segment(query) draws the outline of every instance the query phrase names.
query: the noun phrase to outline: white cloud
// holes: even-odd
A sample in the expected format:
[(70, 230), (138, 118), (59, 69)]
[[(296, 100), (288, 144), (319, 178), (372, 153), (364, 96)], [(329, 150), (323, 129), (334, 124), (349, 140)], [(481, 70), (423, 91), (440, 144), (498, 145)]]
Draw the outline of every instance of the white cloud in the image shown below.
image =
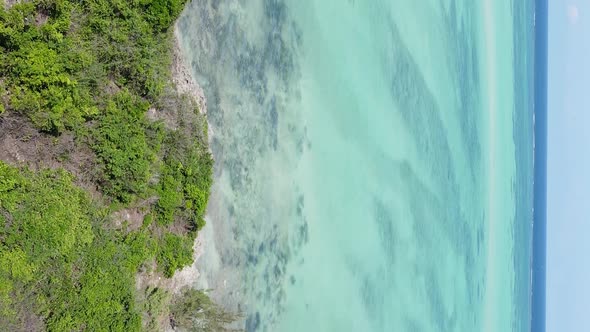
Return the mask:
[(567, 14), (570, 24), (576, 24), (579, 18), (579, 10), (577, 6), (572, 4), (569, 4), (567, 10)]

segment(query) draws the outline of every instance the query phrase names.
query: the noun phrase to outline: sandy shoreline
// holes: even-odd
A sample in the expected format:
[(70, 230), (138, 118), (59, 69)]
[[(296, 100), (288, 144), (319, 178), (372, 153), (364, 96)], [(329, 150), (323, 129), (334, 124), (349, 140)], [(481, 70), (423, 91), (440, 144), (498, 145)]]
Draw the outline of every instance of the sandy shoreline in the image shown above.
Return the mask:
[[(199, 260), (205, 252), (206, 245), (211, 250), (215, 251), (212, 227), (211, 222), (212, 217), (210, 211), (216, 196), (212, 194), (209, 199), (209, 204), (206, 215), (207, 224), (198, 234), (193, 247), (193, 263), (179, 271), (177, 271), (171, 279), (152, 280), (158, 284), (168, 289), (173, 293), (177, 293), (183, 288), (187, 286), (208, 289), (210, 285), (206, 277), (202, 275), (197, 266)], [(200, 114), (207, 116), (207, 100), (204, 92), (200, 85), (195, 80), (190, 64), (182, 50), (182, 37), (177, 24), (174, 25), (174, 32), (172, 56), (172, 69), (171, 67), (172, 78), (176, 91), (180, 95), (186, 95), (198, 104)], [(209, 144), (213, 133), (207, 120), (208, 128)], [(212, 152), (209, 146), (209, 152)]]
[[(209, 295), (213, 301), (230, 311), (241, 311), (237, 303), (241, 303), (240, 292), (236, 287), (238, 283), (238, 272), (222, 267), (220, 251), (224, 251), (227, 240), (226, 236), (231, 237), (232, 231), (230, 225), (225, 222), (229, 217), (226, 212), (220, 205), (222, 198), (214, 179), (205, 216), (206, 224), (198, 234), (194, 247), (193, 264), (176, 273), (170, 282), (172, 286), (172, 291), (176, 292), (184, 286), (189, 286), (210, 291)], [(198, 104), (201, 114), (208, 116), (207, 103), (204, 90), (197, 82), (190, 64), (191, 50), (183, 50), (183, 37), (179, 29), (178, 20), (174, 27), (174, 36), (172, 74), (172, 79), (178, 94), (186, 94)], [(207, 118), (208, 128), (208, 136), (209, 150), (214, 160), (216, 159), (211, 148), (212, 139), (215, 134)], [(200, 271), (198, 267), (204, 265), (208, 266), (206, 271)]]
[[(180, 35), (177, 24), (174, 24), (173, 53), (173, 59), (171, 71), (172, 75), (172, 80), (179, 95), (186, 94), (195, 101), (199, 107), (199, 112), (206, 116), (207, 112), (207, 104), (203, 89), (197, 83), (193, 76), (190, 64), (182, 53)], [(198, 260), (204, 252), (204, 232), (199, 232), (193, 246), (193, 263), (179, 271), (176, 272), (169, 282), (170, 289), (175, 293), (184, 287), (189, 286), (194, 287), (200, 275), (197, 265)]]
[(207, 104), (203, 89), (201, 87), (196, 81), (193, 76), (191, 67), (182, 51), (181, 44), (181, 38), (178, 26), (179, 25), (175, 24), (173, 33), (174, 37), (173, 52), (173, 61), (171, 70), (172, 76), (172, 80), (175, 86), (177, 93), (181, 95), (183, 94), (187, 95), (195, 101), (199, 107), (199, 111), (203, 114), (207, 114)]
[[(174, 29), (171, 72), (172, 80), (175, 89), (178, 95), (183, 95), (187, 96), (198, 105), (200, 113), (206, 116), (207, 112), (207, 104), (203, 89), (199, 85), (194, 78), (192, 74), (192, 70), (181, 48), (181, 38), (176, 23)], [(172, 278), (165, 278), (159, 273), (154, 274), (152, 273), (142, 275), (138, 278), (136, 286), (139, 290), (147, 285), (164, 288), (175, 294), (179, 293), (181, 289), (188, 287), (195, 287), (201, 274), (197, 267), (197, 262), (204, 252), (205, 236), (205, 232), (201, 231), (198, 234), (193, 246), (193, 263), (189, 266), (185, 267), (174, 274)], [(213, 134), (209, 128), (209, 135)], [(159, 112), (154, 109), (153, 112)]]

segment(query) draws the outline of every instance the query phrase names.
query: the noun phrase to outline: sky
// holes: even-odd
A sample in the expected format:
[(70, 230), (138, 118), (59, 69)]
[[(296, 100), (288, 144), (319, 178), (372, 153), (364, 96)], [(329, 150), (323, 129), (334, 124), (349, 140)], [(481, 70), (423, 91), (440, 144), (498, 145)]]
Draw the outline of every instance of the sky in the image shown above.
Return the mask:
[(590, 0), (549, 0), (549, 8), (548, 95), (548, 146), (547, 285), (547, 308), (546, 323), (548, 332), (590, 331), (590, 151)]

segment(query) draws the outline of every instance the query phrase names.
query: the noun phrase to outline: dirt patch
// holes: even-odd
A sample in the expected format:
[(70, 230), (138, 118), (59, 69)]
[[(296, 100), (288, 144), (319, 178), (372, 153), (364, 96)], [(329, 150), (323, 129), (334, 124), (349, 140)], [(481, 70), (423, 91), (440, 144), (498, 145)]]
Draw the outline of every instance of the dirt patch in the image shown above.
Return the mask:
[(173, 60), (171, 71), (172, 73), (172, 80), (176, 88), (177, 93), (180, 95), (187, 95), (197, 103), (200, 112), (203, 114), (207, 114), (207, 108), (205, 95), (203, 90), (197, 83), (193, 77), (192, 68), (187, 62), (182, 53), (180, 45), (179, 33), (175, 24), (174, 31)]
[(20, 3), (22, 1), (20, 0), (3, 0), (5, 9), (9, 9), (16, 4)]
[(55, 136), (39, 132), (35, 129), (27, 118), (13, 113), (9, 113), (0, 116), (0, 160), (15, 166), (26, 166), (34, 170), (46, 168), (55, 169), (62, 168), (72, 173), (75, 177), (75, 183), (89, 192), (92, 196), (97, 198), (101, 196), (92, 180), (96, 177), (98, 171), (94, 153), (86, 145), (75, 142), (73, 133), (65, 132), (59, 136)]
[(199, 273), (196, 266), (196, 262), (203, 252), (203, 236), (199, 232), (193, 246), (193, 263), (190, 265), (176, 272), (172, 278), (166, 278), (162, 273), (157, 271), (157, 265), (155, 261), (152, 261), (146, 264), (137, 275), (136, 282), (136, 287), (138, 291), (149, 287), (155, 287), (162, 288), (168, 291), (172, 294), (178, 294), (186, 286), (194, 287), (200, 274)]
[(182, 52), (179, 39), (179, 34), (175, 26), (172, 54), (171, 75), (171, 85), (167, 87), (165, 91), (155, 107), (150, 108), (146, 114), (147, 118), (153, 121), (162, 121), (166, 127), (172, 130), (177, 130), (182, 127), (189, 130), (194, 134), (199, 132), (196, 130), (191, 130), (202, 125), (203, 119), (197, 112), (201, 115), (206, 115), (207, 111), (206, 98), (203, 90), (193, 77), (192, 68), (187, 62)]
[(188, 221), (188, 218), (179, 217), (172, 223), (166, 227), (166, 232), (174, 234), (180, 236), (188, 236), (189, 232), (190, 232), (192, 227)]
[(121, 88), (115, 83), (113, 79), (109, 79), (105, 87), (105, 92), (109, 95), (114, 95), (121, 91)]
[(49, 17), (48, 15), (40, 11), (39, 11), (36, 16), (35, 19), (35, 25), (39, 27), (43, 25), (48, 21)]
[(173, 130), (177, 130), (179, 125), (179, 111), (180, 107), (176, 105), (165, 107), (156, 109), (152, 107), (146, 113), (146, 117), (151, 121), (162, 121), (166, 128)]
[(113, 222), (115, 228), (124, 228), (125, 226), (127, 232), (138, 230), (143, 224), (144, 219), (148, 212), (139, 208), (131, 208), (118, 211), (112, 214)]
[(116, 229), (124, 229), (125, 232), (130, 232), (138, 230), (142, 227), (144, 220), (146, 216), (150, 211), (153, 204), (157, 201), (158, 197), (150, 197), (149, 199), (143, 200), (135, 204), (131, 207), (114, 212), (111, 216), (113, 221), (112, 226)]

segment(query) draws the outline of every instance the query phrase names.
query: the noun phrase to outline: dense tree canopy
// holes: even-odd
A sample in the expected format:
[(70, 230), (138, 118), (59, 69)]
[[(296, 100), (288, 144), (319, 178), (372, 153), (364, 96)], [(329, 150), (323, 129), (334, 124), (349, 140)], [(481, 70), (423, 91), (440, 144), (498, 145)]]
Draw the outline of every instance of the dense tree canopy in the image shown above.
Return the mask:
[[(58, 167), (29, 169), (26, 160), (17, 166), (0, 162), (0, 326), (7, 330), (90, 331), (133, 331), (158, 328), (158, 323), (173, 304), (179, 322), (193, 322), (190, 313), (202, 312), (205, 305), (225, 319), (229, 317), (208, 301), (203, 293), (184, 292), (190, 298), (172, 297), (165, 289), (149, 288), (135, 290), (137, 271), (149, 270), (153, 261), (163, 276), (170, 277), (179, 269), (192, 263), (192, 246), (198, 230), (203, 227), (211, 182), (213, 163), (207, 147), (206, 122), (198, 112), (196, 103), (176, 94), (170, 76), (172, 37), (170, 28), (187, 0), (31, 0), (16, 3), (8, 9), (0, 5), (0, 126), (5, 117), (29, 122), (43, 135), (56, 138), (65, 134), (74, 136), (75, 147), (92, 154), (92, 177), (83, 179)], [(148, 109), (166, 104), (170, 114), (189, 113), (195, 120), (190, 123), (180, 122), (173, 129), (145, 116)], [(117, 220), (114, 212), (132, 210), (142, 217), (136, 220)], [(98, 190), (89, 194), (79, 183), (87, 183)]]

